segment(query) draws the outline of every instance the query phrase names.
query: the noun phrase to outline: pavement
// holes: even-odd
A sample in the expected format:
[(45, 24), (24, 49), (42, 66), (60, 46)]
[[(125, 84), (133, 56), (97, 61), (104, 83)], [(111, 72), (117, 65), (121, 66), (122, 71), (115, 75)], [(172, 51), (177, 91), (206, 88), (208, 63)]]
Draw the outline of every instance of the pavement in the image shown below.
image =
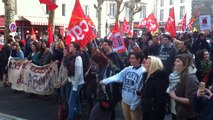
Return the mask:
[[(2, 83), (0, 81), (0, 120), (57, 120), (57, 116), (58, 104), (57, 100), (55, 96), (51, 96), (47, 97), (40, 96), (37, 98), (28, 98), (29, 94), (24, 92), (19, 92), (15, 91), (10, 88), (6, 88), (2, 87)], [(89, 116), (89, 111), (86, 106), (86, 102), (84, 101), (83, 100), (82, 106), (83, 116), (80, 120), (88, 120)], [(116, 120), (124, 120), (123, 114), (120, 105), (118, 105), (115, 110), (116, 112)], [(171, 116), (167, 115), (165, 119), (166, 120), (171, 120)]]

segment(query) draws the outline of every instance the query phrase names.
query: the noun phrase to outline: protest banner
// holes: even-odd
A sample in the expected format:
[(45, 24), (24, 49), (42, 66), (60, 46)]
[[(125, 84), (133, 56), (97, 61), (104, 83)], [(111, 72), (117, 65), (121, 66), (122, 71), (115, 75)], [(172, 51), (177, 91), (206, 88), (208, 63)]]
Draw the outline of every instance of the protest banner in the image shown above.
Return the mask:
[(25, 67), (27, 66), (28, 62), (27, 60), (22, 60), (16, 61), (13, 59), (9, 59), (8, 70), (8, 79), (11, 84), (11, 88), (19, 91), (23, 91), (24, 81), (24, 75), (23, 77)]
[(9, 83), (10, 81), (12, 84), (12, 89), (32, 93), (43, 95), (47, 95), (55, 93), (54, 92), (54, 88), (60, 84), (58, 80), (58, 67), (56, 62), (43, 66), (38, 66), (31, 63), (27, 60), (16, 61), (12, 59), (12, 60), (9, 61), (8, 74)]

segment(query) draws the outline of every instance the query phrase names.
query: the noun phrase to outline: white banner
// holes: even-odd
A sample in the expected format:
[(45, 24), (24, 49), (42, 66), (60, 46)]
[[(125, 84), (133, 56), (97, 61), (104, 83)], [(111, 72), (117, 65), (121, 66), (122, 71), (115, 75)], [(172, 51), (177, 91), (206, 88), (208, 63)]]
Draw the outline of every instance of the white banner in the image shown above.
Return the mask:
[(57, 79), (58, 77), (58, 66), (56, 62), (43, 66), (37, 66), (31, 63), (27, 60), (18, 61), (12, 60), (11, 59), (9, 64), (8, 71), (8, 78), (11, 83), (12, 83), (12, 87), (11, 88), (16, 90), (28, 92), (42, 95), (46, 95), (53, 94), (55, 86), (57, 86), (60, 84)]
[(199, 19), (200, 23), (200, 30), (211, 30), (211, 19), (210, 15), (200, 15)]

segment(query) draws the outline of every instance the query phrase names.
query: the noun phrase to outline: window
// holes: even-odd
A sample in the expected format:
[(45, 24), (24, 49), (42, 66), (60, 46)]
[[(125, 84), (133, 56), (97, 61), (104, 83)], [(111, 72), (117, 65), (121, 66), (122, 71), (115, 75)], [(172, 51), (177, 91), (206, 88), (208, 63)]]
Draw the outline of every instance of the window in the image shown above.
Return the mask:
[(174, 0), (170, 0), (170, 5), (173, 5), (174, 4)]
[(89, 14), (89, 6), (87, 5), (86, 4), (84, 9), (86, 10), (84, 10), (85, 16), (88, 16)]
[(62, 4), (62, 16), (65, 16), (65, 4)]
[(48, 6), (46, 4), (46, 14), (49, 14)]
[(160, 21), (163, 21), (164, 15), (164, 10), (162, 10), (164, 9), (160, 10)]
[(164, 0), (161, 0), (160, 2), (160, 6), (163, 7), (164, 5)]
[(180, 18), (181, 20), (184, 16), (185, 11), (185, 7), (183, 6), (181, 6), (180, 9)]
[(143, 6), (140, 13), (140, 18), (146, 18), (146, 6)]
[(179, 1), (182, 3), (183, 3), (186, 1), (184, 0)]
[(116, 14), (116, 8), (117, 10), (116, 5), (115, 3), (110, 3), (110, 17), (113, 17), (114, 18)]

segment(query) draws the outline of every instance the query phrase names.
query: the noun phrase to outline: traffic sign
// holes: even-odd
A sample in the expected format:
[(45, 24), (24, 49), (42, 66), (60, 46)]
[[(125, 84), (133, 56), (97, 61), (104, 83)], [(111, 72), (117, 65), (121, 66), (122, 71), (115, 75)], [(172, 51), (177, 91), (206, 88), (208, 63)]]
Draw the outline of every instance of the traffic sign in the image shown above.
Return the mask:
[(14, 22), (10, 24), (9, 28), (11, 32), (16, 32), (17, 27), (15, 23)]

